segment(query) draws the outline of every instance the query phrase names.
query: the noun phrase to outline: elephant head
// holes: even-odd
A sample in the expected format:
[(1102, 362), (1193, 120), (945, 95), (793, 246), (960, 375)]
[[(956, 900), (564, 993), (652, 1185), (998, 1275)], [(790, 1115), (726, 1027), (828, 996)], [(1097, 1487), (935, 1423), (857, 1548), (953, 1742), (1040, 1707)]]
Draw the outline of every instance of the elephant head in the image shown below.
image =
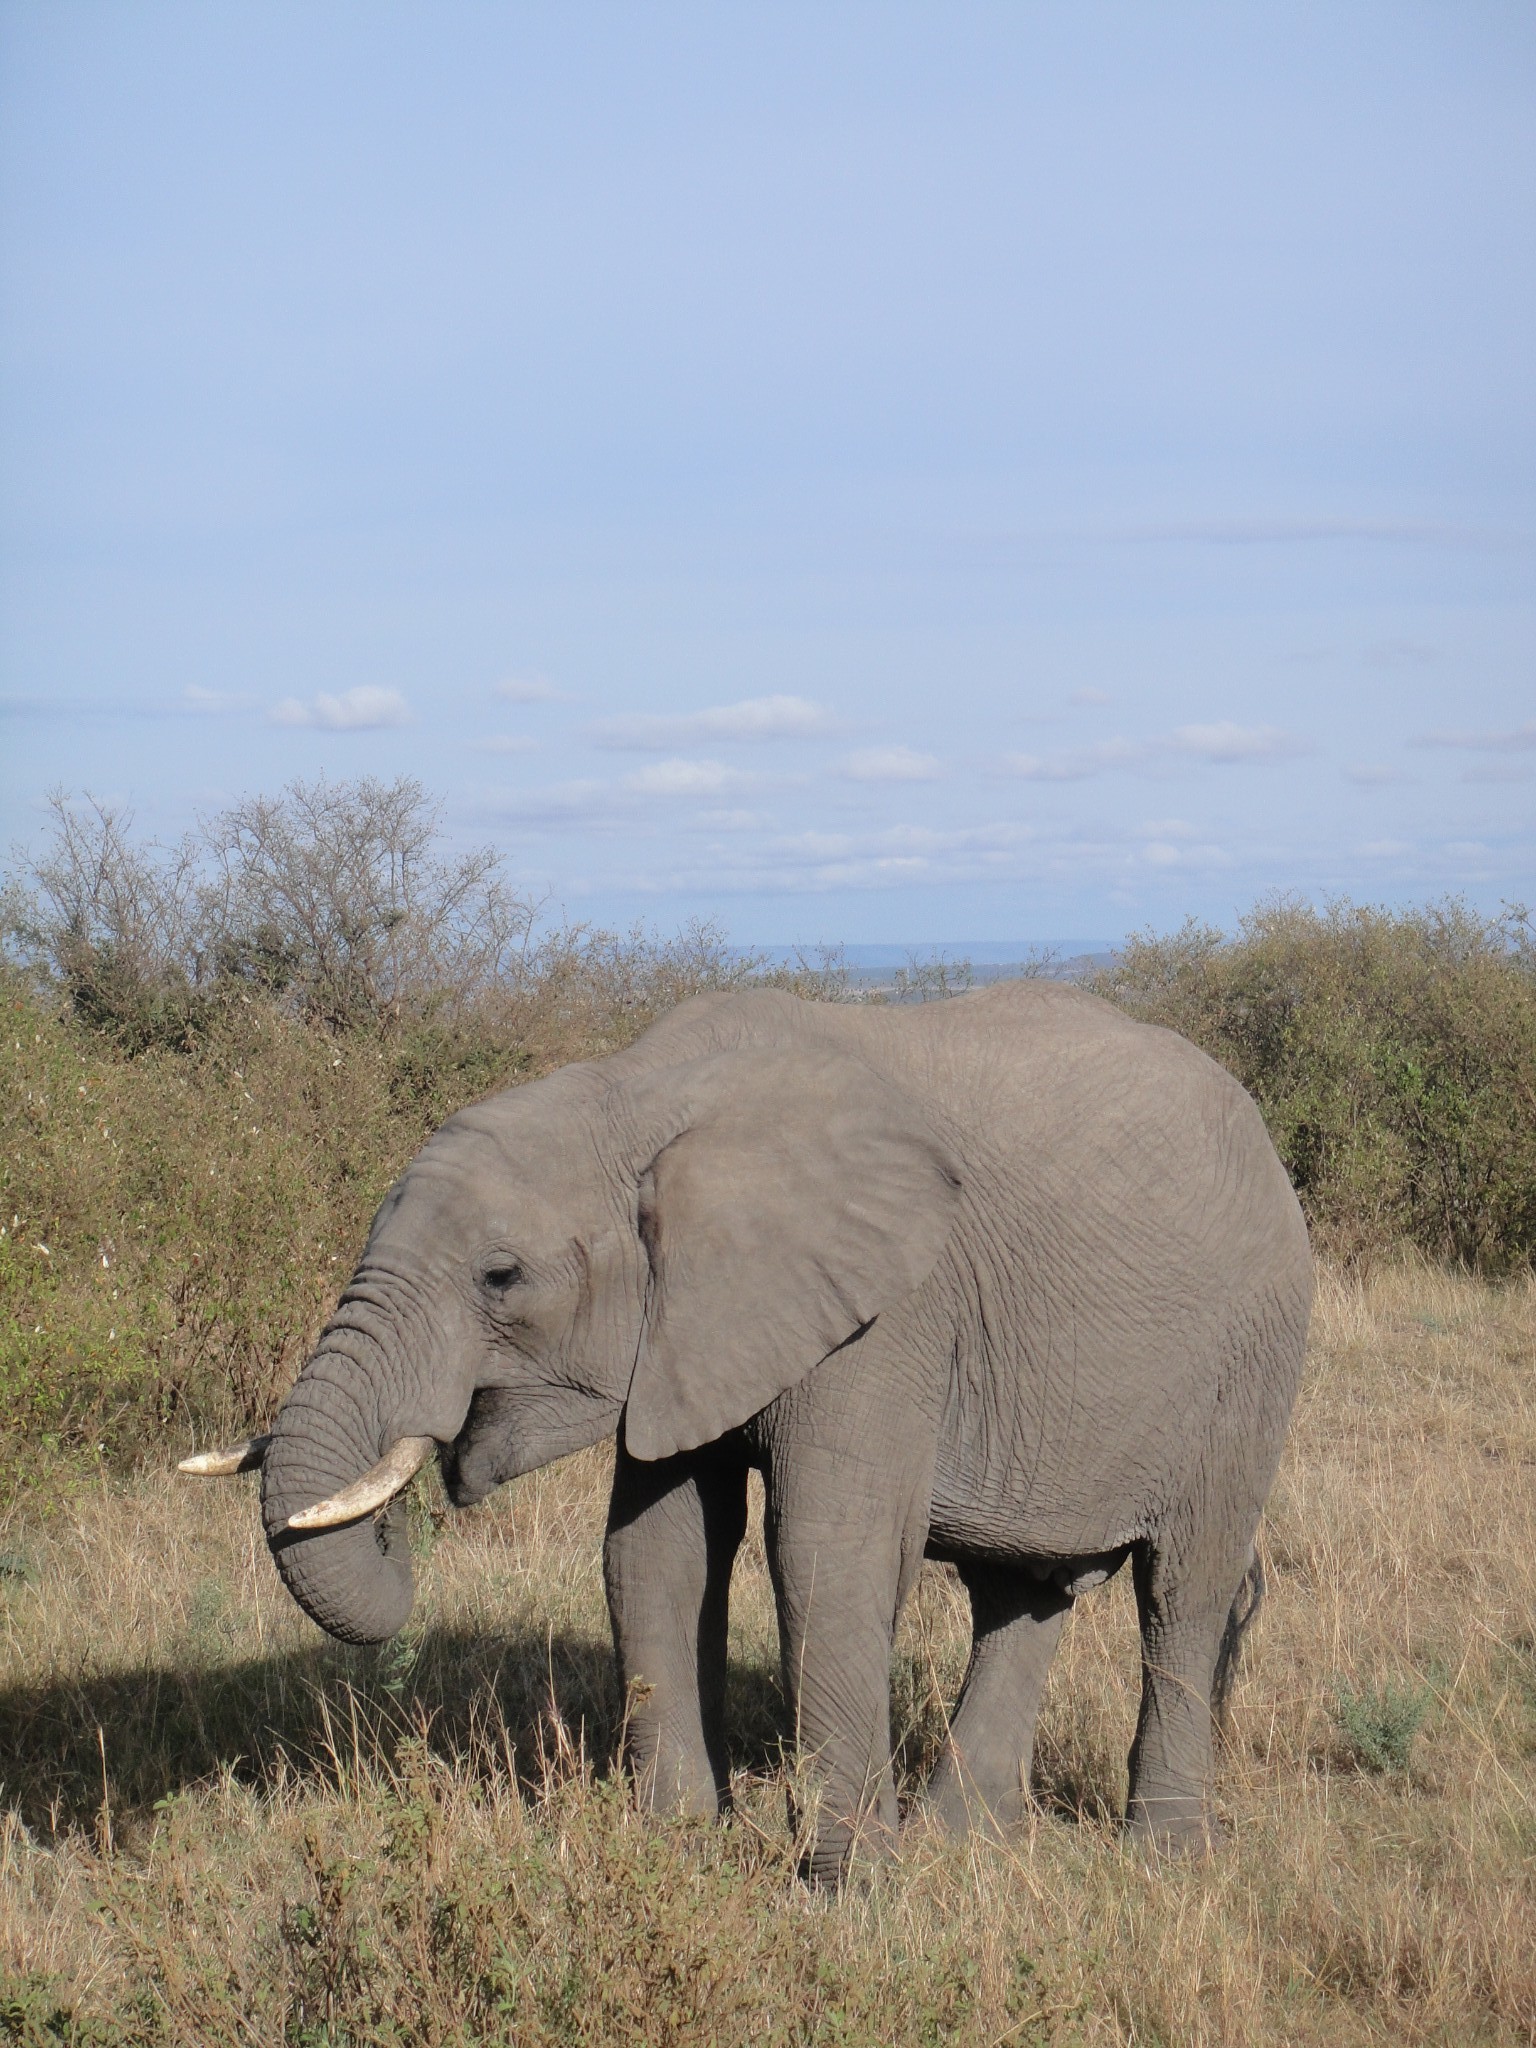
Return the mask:
[(356, 1271), (266, 1439), (187, 1463), (217, 1473), (261, 1462), (265, 1533), (285, 1583), (314, 1621), (346, 1641), (379, 1640), (401, 1627), (413, 1590), (398, 1506), (379, 1514), (429, 1456), (439, 1454), (450, 1499), (467, 1506), (504, 1480), (597, 1441), (622, 1421), (628, 1451), (648, 1460), (695, 1448), (740, 1425), (928, 1277), (952, 1228), (960, 1182), (952, 1151), (906, 1094), (854, 1056), (820, 1048), (746, 1046), (649, 1067), (628, 1054), (520, 1087), (451, 1118), (416, 1157), (380, 1206)]

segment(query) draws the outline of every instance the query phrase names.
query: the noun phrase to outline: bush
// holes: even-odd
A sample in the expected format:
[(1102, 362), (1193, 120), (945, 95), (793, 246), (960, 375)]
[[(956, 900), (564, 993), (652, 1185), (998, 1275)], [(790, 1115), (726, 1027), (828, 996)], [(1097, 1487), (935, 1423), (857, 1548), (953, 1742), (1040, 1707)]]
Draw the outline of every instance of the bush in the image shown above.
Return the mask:
[(6, 941), (12, 958), (53, 980), (83, 1023), (114, 1036), (129, 1050), (186, 1043), (234, 996), (264, 995), (304, 1020), (338, 1030), (399, 1022), (409, 1013), (463, 1010), (519, 974), (535, 910), (509, 886), (494, 848), (448, 857), (439, 852), (439, 810), (416, 780), (335, 782), (292, 783), (280, 796), (247, 799), (201, 824), (172, 849), (133, 839), (131, 815), (53, 792), (50, 843), (6, 894)]
[(1430, 1256), (1492, 1273), (1529, 1265), (1536, 1254), (1536, 935), (1525, 909), (1486, 919), (1458, 902), (1394, 912), (1340, 903), (1322, 911), (1276, 900), (1251, 912), (1232, 939), (1192, 921), (1172, 936), (1139, 935), (1090, 985), (1140, 1018), (1181, 1031), (1229, 1068), (1256, 1098), (1321, 1246), (1353, 1262), (1408, 1243)]
[(1328, 1708), (1341, 1737), (1348, 1761), (1361, 1770), (1377, 1774), (1405, 1774), (1410, 1770), (1413, 1745), (1433, 1697), (1428, 1689), (1389, 1681), (1379, 1685), (1357, 1686), (1341, 1678), (1335, 1680)]

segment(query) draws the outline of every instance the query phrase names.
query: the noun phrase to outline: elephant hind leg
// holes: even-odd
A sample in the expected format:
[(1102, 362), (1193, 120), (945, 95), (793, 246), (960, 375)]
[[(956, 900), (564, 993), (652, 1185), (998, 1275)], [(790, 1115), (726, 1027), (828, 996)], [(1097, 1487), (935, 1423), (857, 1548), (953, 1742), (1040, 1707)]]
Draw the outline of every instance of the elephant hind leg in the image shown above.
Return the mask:
[(1207, 1799), (1221, 1686), (1229, 1685), (1235, 1648), (1248, 1619), (1243, 1600), (1252, 1555), (1246, 1531), (1236, 1540), (1229, 1530), (1206, 1527), (1179, 1544), (1145, 1543), (1133, 1549), (1133, 1570), (1141, 1627), (1143, 1678), (1138, 1726), (1131, 1751), (1127, 1825), (1131, 1834), (1159, 1853), (1200, 1852), (1211, 1843)]
[(957, 1568), (970, 1596), (973, 1621), (972, 1653), (944, 1752), (928, 1788), (924, 1808), (943, 1826), (959, 1834), (986, 1826), (998, 1831), (1019, 1821), (1027, 1811), (1036, 1719), (1046, 1674), (1073, 1598), (1065, 1591), (1018, 1568), (964, 1562)]
[(1220, 1641), (1212, 1683), (1212, 1711), (1218, 1737), (1224, 1742), (1229, 1738), (1230, 1694), (1238, 1672), (1243, 1642), (1257, 1615), (1266, 1593), (1266, 1581), (1256, 1547), (1250, 1547), (1248, 1564), (1230, 1608)]

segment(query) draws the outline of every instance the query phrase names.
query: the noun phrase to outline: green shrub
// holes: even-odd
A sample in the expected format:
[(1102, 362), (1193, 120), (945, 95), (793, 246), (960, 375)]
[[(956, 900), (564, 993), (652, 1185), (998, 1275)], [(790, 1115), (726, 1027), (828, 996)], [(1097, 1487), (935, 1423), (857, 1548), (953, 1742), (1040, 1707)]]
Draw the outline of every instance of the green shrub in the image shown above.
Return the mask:
[(1389, 1680), (1377, 1685), (1357, 1686), (1344, 1678), (1334, 1680), (1329, 1709), (1349, 1759), (1358, 1768), (1378, 1774), (1405, 1774), (1410, 1770), (1413, 1746), (1432, 1699), (1429, 1689)]
[(1492, 920), (1456, 902), (1396, 912), (1338, 903), (1322, 911), (1277, 900), (1251, 912), (1233, 938), (1192, 921), (1172, 936), (1138, 935), (1091, 985), (1139, 1017), (1181, 1031), (1229, 1068), (1257, 1100), (1321, 1246), (1350, 1260), (1404, 1245), (1490, 1273), (1529, 1265), (1536, 1254), (1536, 933), (1522, 908)]

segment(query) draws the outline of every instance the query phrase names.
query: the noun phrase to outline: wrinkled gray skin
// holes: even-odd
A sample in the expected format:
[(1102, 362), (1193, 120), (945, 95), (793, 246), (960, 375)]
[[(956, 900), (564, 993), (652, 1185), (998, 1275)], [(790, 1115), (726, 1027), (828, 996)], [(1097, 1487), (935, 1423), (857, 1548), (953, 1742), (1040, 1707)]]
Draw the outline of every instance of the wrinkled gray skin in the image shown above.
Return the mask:
[(813, 1870), (835, 1875), (855, 1837), (895, 1830), (888, 1691), (892, 1630), (924, 1555), (954, 1561), (973, 1602), (974, 1652), (929, 1806), (949, 1824), (1006, 1823), (1025, 1809), (1037, 1698), (1072, 1595), (1131, 1557), (1143, 1641), (1143, 1701), (1130, 1763), (1129, 1828), (1159, 1849), (1205, 1840), (1214, 1672), (1296, 1390), (1312, 1289), (1308, 1244), (1296, 1202), (1252, 1102), (1190, 1044), (1060, 985), (1023, 981), (933, 1006), (810, 1005), (778, 992), (700, 996), (621, 1053), (510, 1091), (453, 1117), (424, 1147), (379, 1209), (356, 1274), (278, 1418), (262, 1481), (266, 1529), (285, 1583), (319, 1625), (352, 1642), (385, 1638), (405, 1622), (413, 1594), (398, 1512), (309, 1536), (281, 1532), (288, 1516), (358, 1478), (401, 1435), (436, 1437), (451, 1499), (469, 1505), (509, 1478), (620, 1431), (604, 1562), (621, 1678), (642, 1681), (630, 1726), (633, 1767), (653, 1800), (711, 1812), (727, 1793), (722, 1710), (728, 1579), (745, 1523), (747, 1468), (761, 1471), (787, 1694), (822, 1794)]

